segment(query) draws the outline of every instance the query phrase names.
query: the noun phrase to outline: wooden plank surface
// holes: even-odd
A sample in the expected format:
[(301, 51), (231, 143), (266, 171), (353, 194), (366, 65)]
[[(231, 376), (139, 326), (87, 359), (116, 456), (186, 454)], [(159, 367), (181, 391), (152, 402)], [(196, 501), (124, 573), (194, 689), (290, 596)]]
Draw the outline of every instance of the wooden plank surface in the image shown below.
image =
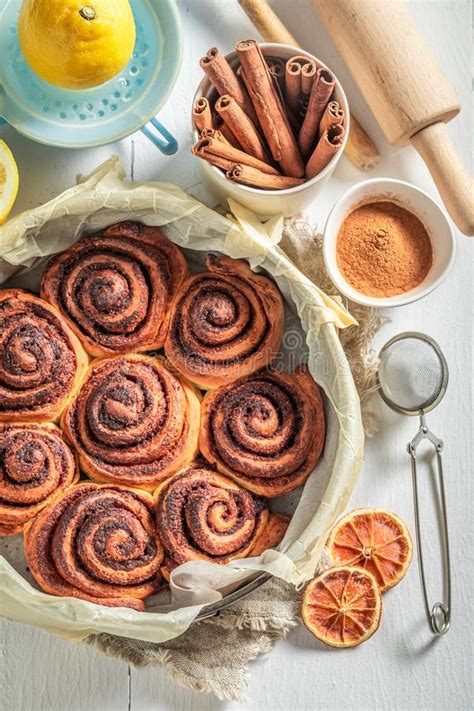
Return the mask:
[[(377, 339), (376, 347), (399, 331), (410, 329), (425, 331), (441, 342), (452, 373), (446, 399), (428, 418), (433, 431), (444, 438), (453, 574), (453, 628), (443, 640), (432, 640), (423, 614), (416, 562), (412, 565), (404, 582), (384, 597), (384, 615), (378, 636), (359, 649), (343, 652), (323, 650), (303, 628), (296, 629), (266, 657), (252, 664), (248, 701), (242, 705), (199, 696), (175, 686), (161, 668), (133, 669), (86, 646), (70, 644), (34, 629), (1, 620), (0, 705), (6, 711), (147, 711), (290, 710), (454, 710), (468, 709), (473, 698), (469, 659), (472, 654), (471, 589), (468, 570), (472, 570), (472, 463), (471, 346), (472, 322), (468, 301), (472, 300), (472, 240), (459, 236), (457, 259), (449, 280), (427, 299), (389, 313), (392, 321)], [(41, 203), (61, 191), (112, 153), (120, 154), (128, 174), (140, 180), (156, 179), (174, 181), (201, 198), (207, 197), (201, 184), (198, 163), (188, 155), (191, 144), (189, 106), (200, 75), (197, 60), (210, 46), (217, 45), (228, 52), (236, 40), (256, 35), (235, 0), (179, 0), (185, 28), (185, 54), (180, 80), (159, 118), (178, 136), (182, 150), (176, 157), (162, 157), (140, 133), (114, 146), (79, 152), (58, 150), (33, 144), (6, 128), (0, 129), (0, 136), (8, 142), (19, 162), (22, 183), (16, 211)], [(367, 176), (358, 173), (345, 157), (310, 216), (321, 227), (332, 203), (348, 186), (366, 177), (385, 176), (409, 180), (436, 197), (436, 191), (425, 167), (412, 149), (393, 149), (387, 145), (334, 48), (312, 13), (310, 0), (275, 0), (272, 4), (302, 44), (335, 70), (362, 122), (367, 126), (383, 153), (379, 169)], [(409, 3), (432, 49), (452, 81), (465, 109), (449, 127), (455, 142), (469, 162), (472, 121), (470, 110), (470, 3), (466, 0), (424, 0)], [(417, 428), (415, 420), (398, 417), (376, 402), (380, 420), (380, 434), (367, 444), (365, 465), (351, 506), (384, 506), (400, 514), (413, 530), (409, 465), (405, 447)], [(438, 592), (437, 539), (427, 477), (423, 480), (429, 583)]]
[(53, 637), (41, 630), (2, 620), (0, 635), (2, 641), (1, 674), (1, 696), (0, 707), (5, 711), (85, 711), (95, 709), (102, 711), (129, 711), (129, 702), (130, 680), (128, 664), (107, 657), (95, 649), (83, 644), (75, 644)]

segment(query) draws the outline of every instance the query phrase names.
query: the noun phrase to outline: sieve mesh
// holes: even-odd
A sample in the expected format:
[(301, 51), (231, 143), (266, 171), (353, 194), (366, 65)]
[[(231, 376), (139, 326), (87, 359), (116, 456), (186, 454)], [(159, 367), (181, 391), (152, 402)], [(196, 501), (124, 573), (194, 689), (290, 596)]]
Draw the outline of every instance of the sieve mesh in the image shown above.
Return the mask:
[(418, 337), (411, 337), (407, 336), (390, 344), (382, 353), (380, 362), (378, 375), (381, 388), (386, 398), (399, 408), (410, 411), (416, 412), (432, 404), (439, 395), (443, 385), (444, 377), (444, 365), (435, 347), (429, 342)]

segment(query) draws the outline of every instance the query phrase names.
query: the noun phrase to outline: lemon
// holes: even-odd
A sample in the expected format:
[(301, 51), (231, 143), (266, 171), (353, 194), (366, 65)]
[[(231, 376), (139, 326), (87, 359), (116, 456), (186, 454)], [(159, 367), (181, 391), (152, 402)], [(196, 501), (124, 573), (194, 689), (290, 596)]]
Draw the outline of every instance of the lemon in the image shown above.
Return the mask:
[(4, 223), (15, 201), (17, 195), (19, 183), (18, 169), (14, 158), (10, 150), (4, 141), (0, 140), (0, 224)]
[(24, 0), (20, 12), (18, 24), (20, 44), (25, 58), (31, 69), (43, 79), (61, 88), (81, 90), (97, 86), (111, 79), (123, 69), (132, 54), (135, 42), (135, 26), (131, 8), (127, 0)]

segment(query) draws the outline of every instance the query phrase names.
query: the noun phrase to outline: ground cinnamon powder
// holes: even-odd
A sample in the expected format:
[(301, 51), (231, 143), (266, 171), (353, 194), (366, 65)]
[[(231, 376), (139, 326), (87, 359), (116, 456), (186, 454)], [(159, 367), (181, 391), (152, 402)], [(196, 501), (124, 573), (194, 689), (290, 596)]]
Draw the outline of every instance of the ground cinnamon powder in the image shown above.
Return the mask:
[(347, 281), (358, 291), (368, 296), (385, 297), (407, 292), (421, 283), (432, 266), (433, 256), (431, 240), (422, 222), (413, 214), (404, 208), (390, 201), (380, 201), (362, 205), (349, 214), (341, 226), (336, 243), (336, 256), (339, 269)]

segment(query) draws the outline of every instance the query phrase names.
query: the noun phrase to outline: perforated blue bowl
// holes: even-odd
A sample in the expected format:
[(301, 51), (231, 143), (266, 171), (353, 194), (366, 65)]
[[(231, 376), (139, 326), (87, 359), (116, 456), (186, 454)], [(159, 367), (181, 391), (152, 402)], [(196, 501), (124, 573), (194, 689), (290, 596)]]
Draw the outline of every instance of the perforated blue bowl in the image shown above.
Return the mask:
[(177, 79), (182, 59), (182, 32), (180, 16), (174, 0), (130, 0), (135, 20), (137, 36), (132, 58), (123, 71), (107, 83), (90, 90), (72, 91), (58, 88), (42, 80), (27, 65), (18, 42), (17, 22), (22, 0), (0, 0), (0, 116), (20, 133), (40, 143), (67, 148), (84, 148), (115, 142), (141, 129), (163, 153), (172, 154), (179, 148), (176, 140), (155, 116), (166, 100)]

